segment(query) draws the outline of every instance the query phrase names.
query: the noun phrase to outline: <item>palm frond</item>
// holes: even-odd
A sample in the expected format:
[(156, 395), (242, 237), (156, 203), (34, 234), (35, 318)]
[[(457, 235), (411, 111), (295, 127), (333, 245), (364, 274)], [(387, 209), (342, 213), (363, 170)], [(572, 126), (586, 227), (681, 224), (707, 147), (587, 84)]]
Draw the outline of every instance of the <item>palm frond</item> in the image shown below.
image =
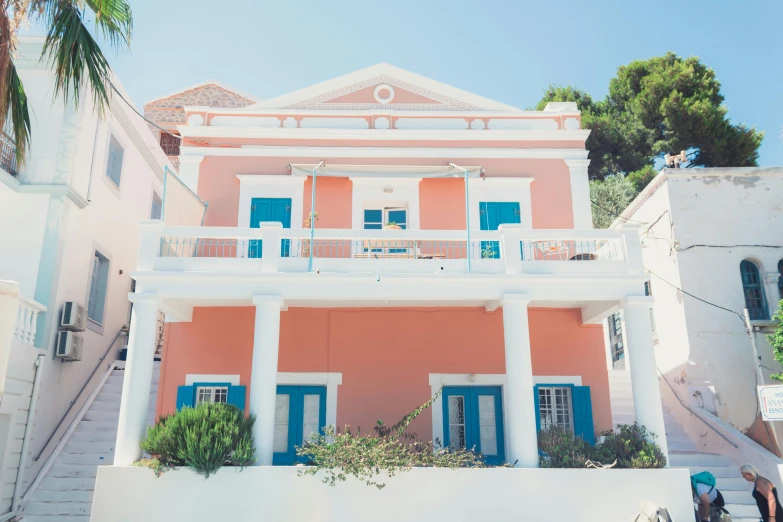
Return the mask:
[(85, 0), (86, 5), (95, 13), (96, 19), (96, 24), (105, 38), (115, 47), (126, 46), (130, 44), (133, 26), (133, 20), (130, 5), (124, 0)]
[(48, 57), (55, 73), (55, 94), (63, 94), (65, 98), (72, 98), (77, 107), (85, 82), (89, 84), (96, 110), (102, 115), (108, 107), (110, 99), (110, 67), (99, 46), (84, 24), (76, 4), (68, 0), (53, 0), (47, 3), (44, 15), (49, 29), (43, 48), (43, 56)]
[[(5, 111), (2, 119), (4, 123), (3, 128), (8, 130), (13, 134), (12, 139), (14, 141), (17, 164), (22, 166), (30, 144), (31, 128), (28, 101), (25, 91), (14, 64), (10, 62), (7, 70), (5, 90), (5, 96), (0, 102)], [(6, 124), (10, 118), (10, 125)]]

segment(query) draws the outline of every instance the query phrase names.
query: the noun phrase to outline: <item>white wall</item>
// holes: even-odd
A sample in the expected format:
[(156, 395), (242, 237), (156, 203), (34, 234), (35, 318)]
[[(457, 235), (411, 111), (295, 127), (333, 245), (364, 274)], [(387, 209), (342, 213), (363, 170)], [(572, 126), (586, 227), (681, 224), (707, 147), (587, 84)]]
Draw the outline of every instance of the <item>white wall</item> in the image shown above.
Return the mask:
[[(741, 245), (783, 245), (783, 169), (727, 169), (690, 171), (669, 171), (665, 181), (630, 218), (651, 224), (664, 215), (649, 232), (642, 234), (644, 263), (649, 270), (686, 291), (718, 305), (741, 313), (745, 304), (739, 269), (741, 260), (751, 258), (757, 262), (766, 281), (765, 292), (771, 314), (776, 308), (780, 297), (777, 286), (777, 263), (783, 256), (783, 249)], [(706, 409), (741, 430), (748, 428), (756, 419), (755, 370), (750, 340), (740, 317), (687, 296), (651, 275), (655, 315), (659, 340), (656, 355), (658, 364), (679, 396), (690, 405)], [(781, 368), (774, 360), (768, 343), (763, 332), (756, 335), (762, 365), (780, 373)]]
[[(153, 191), (162, 196), (163, 167), (169, 162), (144, 122), (116, 96), (104, 119), (99, 119), (89, 98), (82, 99), (77, 110), (73, 103), (53, 98), (52, 72), (38, 60), (42, 38), (28, 37), (22, 39), (17, 67), (30, 99), (32, 111), (32, 147), (18, 178), (21, 185), (16, 189), (0, 190), (0, 244), (12, 246), (0, 255), (0, 278), (18, 279), (24, 297), (34, 298), (49, 309), (39, 322), (38, 344), (49, 357), (43, 368), (39, 406), (31, 446), (36, 455), (48, 436), (129, 317), (128, 293), (131, 288), (130, 273), (135, 269), (138, 245), (138, 221), (149, 218)], [(108, 287), (103, 324), (85, 331), (82, 361), (64, 363), (52, 357), (59, 314), (65, 301), (75, 301), (87, 307), (92, 258), (96, 249), (110, 259)], [(120, 337), (39, 460), (33, 463), (27, 482), (31, 481), (110, 362), (115, 359), (125, 340)], [(110, 132), (114, 134), (125, 150), (119, 191), (105, 176)]]
[(331, 487), (322, 483), (320, 477), (299, 477), (297, 467), (249, 467), (242, 470), (223, 468), (207, 480), (187, 469), (166, 472), (158, 479), (150, 469), (123, 467), (99, 467), (91, 519), (103, 522), (167, 522), (171, 520), (253, 522), (261, 519), (271, 522), (299, 522), (305, 520), (355, 522), (371, 520), (375, 522), (492, 521), (600, 522), (632, 520), (642, 499), (651, 499), (668, 507), (674, 521), (686, 521), (694, 519), (687, 470), (591, 470), (502, 468), (453, 470), (417, 468), (386, 481), (386, 487), (380, 491), (354, 479)]

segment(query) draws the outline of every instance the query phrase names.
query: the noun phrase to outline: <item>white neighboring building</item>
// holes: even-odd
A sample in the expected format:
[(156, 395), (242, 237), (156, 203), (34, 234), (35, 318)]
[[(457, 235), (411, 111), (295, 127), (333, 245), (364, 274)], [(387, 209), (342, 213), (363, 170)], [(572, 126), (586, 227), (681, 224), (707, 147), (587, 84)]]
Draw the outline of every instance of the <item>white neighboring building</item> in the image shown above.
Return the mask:
[[(751, 340), (739, 315), (705, 303), (683, 293), (680, 289), (711, 303), (742, 314), (744, 306), (749, 309), (763, 380), (772, 384), (769, 374), (781, 372), (781, 366), (775, 362), (766, 334), (772, 331), (775, 323), (770, 320), (783, 296), (783, 168), (707, 168), (703, 169), (663, 169), (613, 224), (616, 228), (626, 222), (641, 222), (641, 236), (644, 265), (650, 273), (650, 290), (654, 297), (654, 313), (656, 356), (658, 367), (679, 398), (690, 407), (708, 411), (768, 448), (773, 449), (774, 432), (766, 429), (758, 416), (756, 393), (757, 379)], [(610, 368), (621, 369), (626, 366), (617, 352), (623, 335), (615, 336), (610, 317), (608, 337)], [(783, 443), (783, 427), (777, 427), (777, 443)], [(663, 393), (665, 406), (676, 407), (667, 402), (667, 397), (677, 401), (670, 393)], [(661, 381), (662, 392), (671, 392), (665, 381)]]
[[(19, 56), (15, 63), (30, 101), (32, 125), (32, 147), (23, 167), (16, 169), (8, 141), (4, 141), (0, 162), (0, 280), (17, 281), (19, 297), (45, 311), (38, 314), (34, 343), (15, 343), (12, 349), (44, 354), (42, 369), (40, 398), (28, 458), (39, 456), (26, 476), (28, 482), (33, 479), (110, 363), (116, 359), (126, 339), (120, 331), (129, 319), (128, 293), (132, 290), (131, 272), (136, 268), (140, 220), (160, 217), (164, 167), (171, 165), (143, 120), (115, 94), (105, 119), (98, 118), (88, 95), (78, 106), (53, 98), (53, 73), (40, 59), (43, 37), (22, 37), (19, 47)], [(88, 316), (80, 361), (66, 362), (54, 357), (59, 317), (65, 301), (82, 304)], [(0, 513), (7, 511), (14, 481), (13, 472), (0, 475), (4, 487)], [(84, 390), (49, 443), (44, 443), (84, 385)], [(18, 390), (30, 400), (31, 384)], [(0, 416), (0, 449), (6, 445)], [(0, 332), (0, 344), (8, 332)], [(21, 434), (14, 433), (12, 438), (21, 440)], [(12, 360), (23, 355), (11, 353)]]

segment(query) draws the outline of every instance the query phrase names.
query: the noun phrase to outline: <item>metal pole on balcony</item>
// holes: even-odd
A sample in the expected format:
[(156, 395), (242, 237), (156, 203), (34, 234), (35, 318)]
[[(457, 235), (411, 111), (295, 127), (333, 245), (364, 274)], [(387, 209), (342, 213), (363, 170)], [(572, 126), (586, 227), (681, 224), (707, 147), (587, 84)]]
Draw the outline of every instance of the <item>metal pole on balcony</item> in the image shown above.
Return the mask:
[(313, 175), (311, 191), (311, 200), (310, 223), (310, 233), (309, 256), (308, 272), (312, 272), (313, 268), (314, 233), (315, 215), (316, 185), (316, 181), (317, 169), (323, 165), (325, 161), (321, 160), (317, 166), (313, 170)]
[(465, 190), (466, 227), (467, 237), (466, 254), (467, 262), (467, 272), (471, 274), (471, 240), (470, 219), (469, 186), (469, 174), (468, 170), (461, 167), (451, 162), (450, 161), (449, 165), (464, 172)]

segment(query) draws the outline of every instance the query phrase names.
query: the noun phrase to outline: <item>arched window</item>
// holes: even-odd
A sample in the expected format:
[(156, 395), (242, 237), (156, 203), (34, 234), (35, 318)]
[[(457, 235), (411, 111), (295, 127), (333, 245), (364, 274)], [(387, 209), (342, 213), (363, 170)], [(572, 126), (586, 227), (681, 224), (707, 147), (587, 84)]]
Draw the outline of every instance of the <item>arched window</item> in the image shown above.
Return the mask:
[(741, 275), (746, 305), (751, 320), (769, 320), (769, 315), (767, 305), (764, 295), (762, 280), (760, 276), (758, 267), (754, 262), (747, 260), (743, 260), (740, 265)]

